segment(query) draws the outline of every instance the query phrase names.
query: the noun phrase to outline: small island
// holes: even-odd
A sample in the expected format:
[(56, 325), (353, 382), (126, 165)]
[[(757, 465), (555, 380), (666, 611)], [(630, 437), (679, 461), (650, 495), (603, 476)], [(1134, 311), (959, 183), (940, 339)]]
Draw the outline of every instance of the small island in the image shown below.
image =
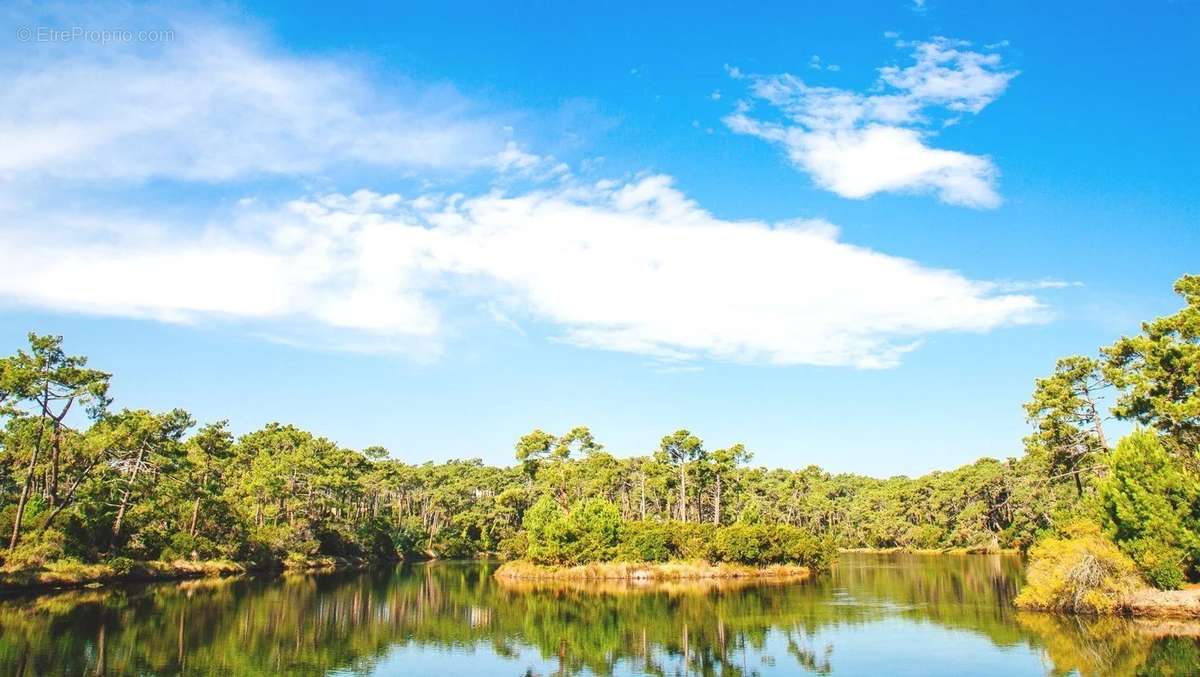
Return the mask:
[(727, 579), (753, 580), (760, 579), (783, 580), (804, 580), (814, 575), (814, 571), (806, 566), (791, 564), (776, 564), (764, 566), (753, 566), (723, 563), (714, 564), (704, 560), (661, 562), (602, 562), (565, 566), (535, 564), (527, 561), (520, 560), (503, 563), (493, 575), (499, 579), (530, 580), (617, 581), (646, 582)]
[(591, 499), (568, 509), (549, 496), (542, 497), (526, 513), (521, 537), (516, 545), (515, 560), (503, 564), (493, 575), (507, 579), (610, 580), (648, 581), (694, 579), (803, 579), (828, 568), (836, 556), (836, 547), (832, 539), (815, 537), (802, 529), (786, 524), (767, 524), (745, 521), (724, 526), (713, 523), (622, 521), (618, 507), (604, 499)]

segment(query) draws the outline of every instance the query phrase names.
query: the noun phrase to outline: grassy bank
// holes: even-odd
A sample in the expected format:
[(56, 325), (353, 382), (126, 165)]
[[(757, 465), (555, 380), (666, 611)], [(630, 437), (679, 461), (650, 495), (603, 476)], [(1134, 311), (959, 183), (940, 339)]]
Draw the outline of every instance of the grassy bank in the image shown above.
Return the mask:
[(106, 563), (88, 564), (71, 561), (61, 561), (34, 568), (0, 568), (0, 592), (11, 591), (69, 588), (116, 583), (146, 582), (234, 576), (257, 572), (282, 571), (332, 571), (362, 568), (370, 564), (369, 560), (322, 557), (307, 559), (292, 559), (283, 563), (267, 565), (223, 560), (189, 561), (191, 560), (136, 562), (121, 560)]
[(540, 565), (525, 561), (513, 561), (501, 565), (494, 574), (499, 578), (529, 580), (622, 580), (645, 581), (701, 579), (746, 579), (753, 578), (802, 580), (811, 576), (811, 570), (804, 566), (780, 564), (758, 567), (724, 563), (714, 564), (704, 561), (681, 561), (662, 563), (607, 562), (573, 566)]

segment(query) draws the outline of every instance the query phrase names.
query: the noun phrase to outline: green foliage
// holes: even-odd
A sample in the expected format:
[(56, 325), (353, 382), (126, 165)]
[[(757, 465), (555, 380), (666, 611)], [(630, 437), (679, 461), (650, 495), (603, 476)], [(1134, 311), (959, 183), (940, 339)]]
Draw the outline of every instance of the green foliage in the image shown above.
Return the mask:
[(615, 559), (634, 562), (665, 562), (670, 560), (675, 549), (672, 542), (672, 525), (668, 523), (635, 521), (626, 523), (622, 527), (620, 542)]
[(114, 574), (121, 576), (129, 574), (136, 566), (136, 562), (130, 558), (118, 556), (108, 559), (106, 563), (111, 569)]
[(815, 537), (794, 526), (779, 524), (737, 524), (718, 527), (714, 525), (676, 522), (622, 522), (617, 507), (606, 501), (594, 499), (581, 503), (568, 512), (548, 497), (543, 497), (526, 513), (524, 525), (528, 541), (526, 557), (537, 564), (572, 565), (611, 561), (662, 562), (677, 560), (695, 560), (763, 566), (773, 564), (802, 564), (818, 569), (828, 568), (837, 550), (831, 539)]
[(531, 561), (542, 564), (552, 564), (570, 561), (570, 556), (566, 548), (571, 539), (567, 524), (565, 512), (557, 502), (547, 496), (542, 496), (525, 514), (523, 526), (528, 538), (527, 555)]
[(498, 544), (497, 553), (502, 559), (509, 560), (519, 560), (528, 558), (528, 534), (524, 531), (520, 531), (502, 538)]
[(1036, 380), (1032, 399), (1025, 406), (1027, 417), (1035, 426), (1035, 432), (1025, 439), (1026, 450), (1043, 461), (1043, 466), (1053, 478), (1069, 477), (1074, 483), (1078, 493), (1082, 495), (1084, 488), (1083, 477), (1093, 475), (1096, 456), (1106, 451), (1107, 447), (1102, 427), (1102, 415), (1097, 403), (1098, 396), (1108, 385), (1101, 374), (1100, 364), (1098, 360), (1081, 356), (1072, 356), (1059, 360), (1051, 377)]
[(621, 516), (615, 505), (603, 499), (592, 498), (573, 508), (568, 515), (566, 532), (573, 541), (571, 545), (571, 559), (578, 562), (608, 561), (613, 558), (621, 526)]
[(419, 519), (415, 517), (409, 517), (402, 520), (392, 528), (391, 537), (395, 552), (403, 558), (410, 558), (422, 554), (422, 548), (426, 540), (425, 534)]
[(1109, 474), (1098, 486), (1098, 501), (1101, 524), (1112, 539), (1137, 562), (1145, 575), (1158, 587), (1178, 588), (1185, 580), (1183, 568), (1193, 566), (1200, 555), (1200, 485), (1193, 474), (1173, 459), (1163, 446), (1158, 435), (1149, 431), (1137, 431), (1122, 439), (1108, 459)]
[[(696, 559), (760, 562), (818, 558), (828, 541), (842, 547), (987, 550), (1028, 547), (1070, 520), (1099, 508), (1115, 540), (1157, 585), (1173, 586), (1194, 573), (1198, 554), (1194, 471), (1200, 399), (1200, 278), (1184, 277), (1176, 284), (1188, 307), (1144, 326), (1140, 336), (1121, 339), (1096, 359), (1076, 356), (1060, 360), (1051, 376), (1038, 380), (1026, 412), (1035, 428), (1020, 459), (978, 461), (954, 470), (887, 479), (828, 473), (814, 466), (796, 470), (747, 467), (752, 455), (741, 443), (709, 451), (699, 437), (685, 428), (663, 437), (654, 453), (621, 458), (610, 453), (581, 425), (557, 435), (536, 429), (517, 441), (515, 467), (490, 467), (475, 459), (413, 465), (396, 460), (381, 446), (354, 451), (291, 425), (272, 423), (236, 438), (223, 421), (196, 428), (186, 411), (109, 410), (108, 375), (63, 352), (61, 337), (29, 336), (29, 348), (0, 360), (0, 527), (7, 539), (6, 560), (35, 566), (61, 558), (95, 562), (116, 556), (138, 560), (222, 558), (264, 563), (320, 557), (475, 557), (486, 553), (549, 562)], [(1102, 431), (1104, 392), (1115, 391), (1114, 416), (1141, 422), (1156, 431), (1166, 451), (1109, 452)]]
[(1129, 555), (1137, 565), (1142, 574), (1150, 584), (1159, 589), (1168, 590), (1181, 589), (1187, 580), (1184, 571), (1184, 566), (1190, 558), (1182, 550), (1170, 546), (1154, 538), (1144, 538), (1119, 544), (1121, 549)]
[(1174, 290), (1185, 299), (1186, 306), (1175, 314), (1144, 323), (1141, 335), (1124, 337), (1103, 350), (1105, 375), (1122, 391), (1113, 408), (1113, 414), (1119, 418), (1130, 419), (1152, 427), (1162, 434), (1170, 452), (1192, 467), (1200, 465), (1197, 453), (1200, 448), (1200, 275), (1185, 275), (1175, 283)]
[(64, 558), (66, 554), (66, 539), (64, 534), (57, 530), (46, 530), (38, 533), (33, 537), (25, 539), (15, 548), (7, 553), (4, 562), (6, 566), (16, 568), (35, 568), (42, 567)]

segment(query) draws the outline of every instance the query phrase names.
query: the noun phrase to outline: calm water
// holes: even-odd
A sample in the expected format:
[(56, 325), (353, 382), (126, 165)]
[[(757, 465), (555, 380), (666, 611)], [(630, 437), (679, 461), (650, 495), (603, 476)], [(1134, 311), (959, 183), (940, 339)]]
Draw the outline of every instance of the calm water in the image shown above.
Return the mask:
[(1014, 558), (990, 556), (845, 555), (833, 573), (809, 582), (788, 584), (554, 585), (510, 585), (494, 580), (488, 563), (429, 563), (363, 573), (179, 583), (0, 599), (0, 675), (196, 674), (249, 675), (302, 674), (361, 675), (540, 675), (563, 674), (677, 675), (911, 674), (915, 675), (1200, 674), (1200, 624), (1178, 622), (1167, 625), (1113, 619), (1091, 620), (1014, 612), (1009, 605), (1020, 584), (1020, 562)]

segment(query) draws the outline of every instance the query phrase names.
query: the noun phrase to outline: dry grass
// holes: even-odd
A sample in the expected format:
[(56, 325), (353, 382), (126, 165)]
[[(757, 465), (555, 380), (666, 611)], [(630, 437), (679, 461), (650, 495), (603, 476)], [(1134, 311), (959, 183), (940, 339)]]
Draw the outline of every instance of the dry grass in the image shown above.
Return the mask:
[(70, 560), (61, 560), (35, 568), (14, 568), (0, 569), (0, 590), (55, 588), (66, 588), (116, 582), (133, 582), (231, 576), (246, 573), (255, 568), (251, 565), (224, 560), (195, 561), (181, 560), (170, 562), (155, 561), (132, 563), (128, 566), (115, 567), (109, 563), (86, 564)]
[(765, 567), (755, 567), (725, 563), (715, 564), (704, 561), (683, 561), (660, 563), (606, 562), (574, 566), (543, 566), (524, 561), (514, 561), (503, 564), (495, 573), (498, 578), (533, 580), (573, 580), (596, 581), (611, 580), (634, 581), (660, 581), (702, 579), (786, 579), (796, 580), (809, 577), (812, 573), (807, 567), (795, 565), (772, 565)]

